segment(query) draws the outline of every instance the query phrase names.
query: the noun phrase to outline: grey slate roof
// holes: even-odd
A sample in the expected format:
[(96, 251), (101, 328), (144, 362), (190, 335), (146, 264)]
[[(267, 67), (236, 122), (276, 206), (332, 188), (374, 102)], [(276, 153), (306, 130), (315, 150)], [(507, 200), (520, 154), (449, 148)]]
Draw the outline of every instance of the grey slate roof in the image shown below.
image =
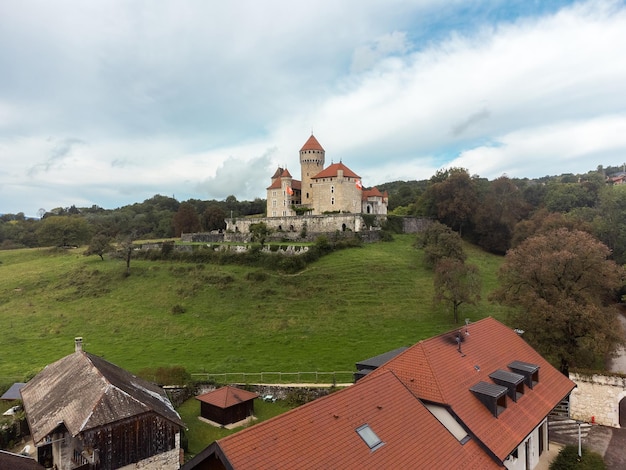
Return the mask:
[(34, 442), (38, 443), (62, 423), (73, 437), (84, 431), (95, 428), (120, 420), (149, 412), (153, 412), (184, 428), (184, 423), (161, 388), (135, 376), (97, 356), (81, 351), (77, 351), (48, 366), (23, 387), (21, 391), (24, 406)]
[(12, 453), (6, 451), (0, 450), (0, 469), (13, 470), (42, 470), (44, 469), (43, 465), (40, 465), (37, 461), (32, 458)]
[(377, 356), (360, 361), (356, 363), (356, 368), (360, 370), (364, 368), (373, 369), (377, 368), (384, 364), (395, 357), (399, 354), (409, 348), (406, 347), (401, 347), (390, 351), (386, 352)]
[(0, 398), (0, 399), (5, 400), (20, 400), (21, 398), (20, 392), (21, 388), (26, 384), (24, 383), (19, 382), (13, 384)]

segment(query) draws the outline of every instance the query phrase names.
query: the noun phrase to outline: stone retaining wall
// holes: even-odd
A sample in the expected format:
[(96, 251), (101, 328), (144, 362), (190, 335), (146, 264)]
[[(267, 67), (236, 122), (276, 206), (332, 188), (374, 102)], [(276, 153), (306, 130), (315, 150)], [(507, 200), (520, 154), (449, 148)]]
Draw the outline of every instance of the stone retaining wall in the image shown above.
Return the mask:
[(574, 419), (614, 427), (619, 427), (620, 419), (619, 415), (620, 403), (626, 396), (626, 376), (616, 375), (618, 376), (594, 374), (570, 373), (570, 377), (577, 385), (570, 395), (570, 417)]

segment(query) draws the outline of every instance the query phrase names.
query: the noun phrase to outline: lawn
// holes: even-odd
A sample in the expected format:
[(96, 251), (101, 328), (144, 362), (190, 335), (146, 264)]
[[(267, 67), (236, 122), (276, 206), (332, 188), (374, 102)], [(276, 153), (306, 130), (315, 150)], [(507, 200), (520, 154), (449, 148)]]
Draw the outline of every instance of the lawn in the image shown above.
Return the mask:
[[(83, 336), (85, 349), (135, 373), (144, 368), (179, 365), (191, 373), (258, 372), (270, 371), (297, 372), (353, 370), (355, 362), (454, 328), (450, 309), (432, 305), (432, 274), (421, 265), (421, 252), (412, 247), (413, 236), (403, 235), (388, 243), (369, 244), (332, 253), (295, 274), (286, 274), (247, 267), (158, 261), (132, 260), (130, 277), (124, 277), (124, 262), (114, 259), (83, 256), (81, 250), (55, 250), (31, 249), (0, 252), (0, 316), (3, 333), (0, 337), (0, 385), (28, 379), (46, 365), (72, 352), (74, 336)], [(478, 306), (462, 306), (460, 315), (473, 321), (488, 316), (506, 319), (506, 309), (488, 302), (487, 295), (497, 284), (496, 272), (503, 258), (486, 254), (468, 245), (469, 262), (479, 265), (483, 279), (483, 299)]]

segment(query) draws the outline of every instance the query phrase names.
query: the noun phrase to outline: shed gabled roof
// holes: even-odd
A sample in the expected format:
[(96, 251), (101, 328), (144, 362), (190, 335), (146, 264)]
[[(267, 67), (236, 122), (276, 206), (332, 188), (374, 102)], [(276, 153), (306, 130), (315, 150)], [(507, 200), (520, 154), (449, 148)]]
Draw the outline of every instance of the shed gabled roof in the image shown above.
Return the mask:
[(196, 397), (199, 401), (224, 409), (245, 402), (255, 399), (259, 396), (257, 393), (251, 392), (230, 386), (225, 386), (220, 388)]
[(34, 459), (30, 457), (16, 454), (0, 450), (0, 469), (21, 470), (43, 470), (44, 466), (40, 464)]
[[(361, 382), (222, 439), (182, 467), (183, 470), (200, 468), (200, 462), (212, 455), (226, 461), (226, 468), (240, 469), (257, 468), (290, 468), (307, 469), (330, 468), (354, 468), (365, 469), (398, 468), (494, 469), (500, 467), (471, 439), (464, 444), (460, 443), (391, 372), (385, 372), (373, 380)], [(366, 426), (378, 438), (375, 446), (365, 440), (370, 436), (361, 437), (357, 431)]]
[[(510, 328), (492, 318), (486, 318), (468, 326), (466, 335), (465, 328), (421, 341), (368, 375), (361, 381), (366, 382), (387, 371), (393, 371), (404, 384), (419, 398), (448, 406), (483, 444), (501, 460), (505, 459), (523, 440), (576, 385), (551, 365)], [(485, 407), (470, 389), (481, 382), (494, 383), (489, 375), (500, 369), (512, 371), (508, 366), (516, 361), (537, 365), (541, 369), (539, 382), (526, 390), (517, 402), (507, 399), (506, 409), (496, 417)], [(459, 332), (463, 340), (460, 347), (454, 339)]]
[(339, 169), (343, 171), (343, 177), (361, 178), (345, 165), (342, 162), (338, 163), (332, 164), (325, 169), (319, 173), (312, 177), (312, 179), (316, 179), (333, 177), (337, 177)]
[(312, 134), (302, 147), (300, 151), (313, 150), (317, 150), (324, 151), (324, 150), (313, 134)]
[(148, 412), (153, 412), (177, 425), (184, 427), (184, 423), (161, 388), (140, 378), (112, 364), (97, 356), (81, 351), (77, 351), (48, 366), (23, 387), (21, 392), (28, 421), (35, 445), (62, 423), (73, 436), (86, 430)]

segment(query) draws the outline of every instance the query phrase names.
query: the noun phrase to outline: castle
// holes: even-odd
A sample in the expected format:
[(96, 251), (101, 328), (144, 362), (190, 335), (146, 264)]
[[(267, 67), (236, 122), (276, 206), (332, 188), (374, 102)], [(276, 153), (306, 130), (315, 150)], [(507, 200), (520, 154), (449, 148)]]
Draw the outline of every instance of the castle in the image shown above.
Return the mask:
[(387, 215), (388, 197), (387, 192), (381, 193), (377, 188), (363, 189), (360, 176), (354, 172), (340, 161), (324, 168), (325, 158), (325, 151), (313, 134), (312, 134), (300, 150), (301, 181), (294, 179), (287, 169), (279, 167), (271, 178), (271, 184), (267, 189), (267, 217), (286, 217), (304, 214), (309, 215), (317, 215), (339, 213)]

